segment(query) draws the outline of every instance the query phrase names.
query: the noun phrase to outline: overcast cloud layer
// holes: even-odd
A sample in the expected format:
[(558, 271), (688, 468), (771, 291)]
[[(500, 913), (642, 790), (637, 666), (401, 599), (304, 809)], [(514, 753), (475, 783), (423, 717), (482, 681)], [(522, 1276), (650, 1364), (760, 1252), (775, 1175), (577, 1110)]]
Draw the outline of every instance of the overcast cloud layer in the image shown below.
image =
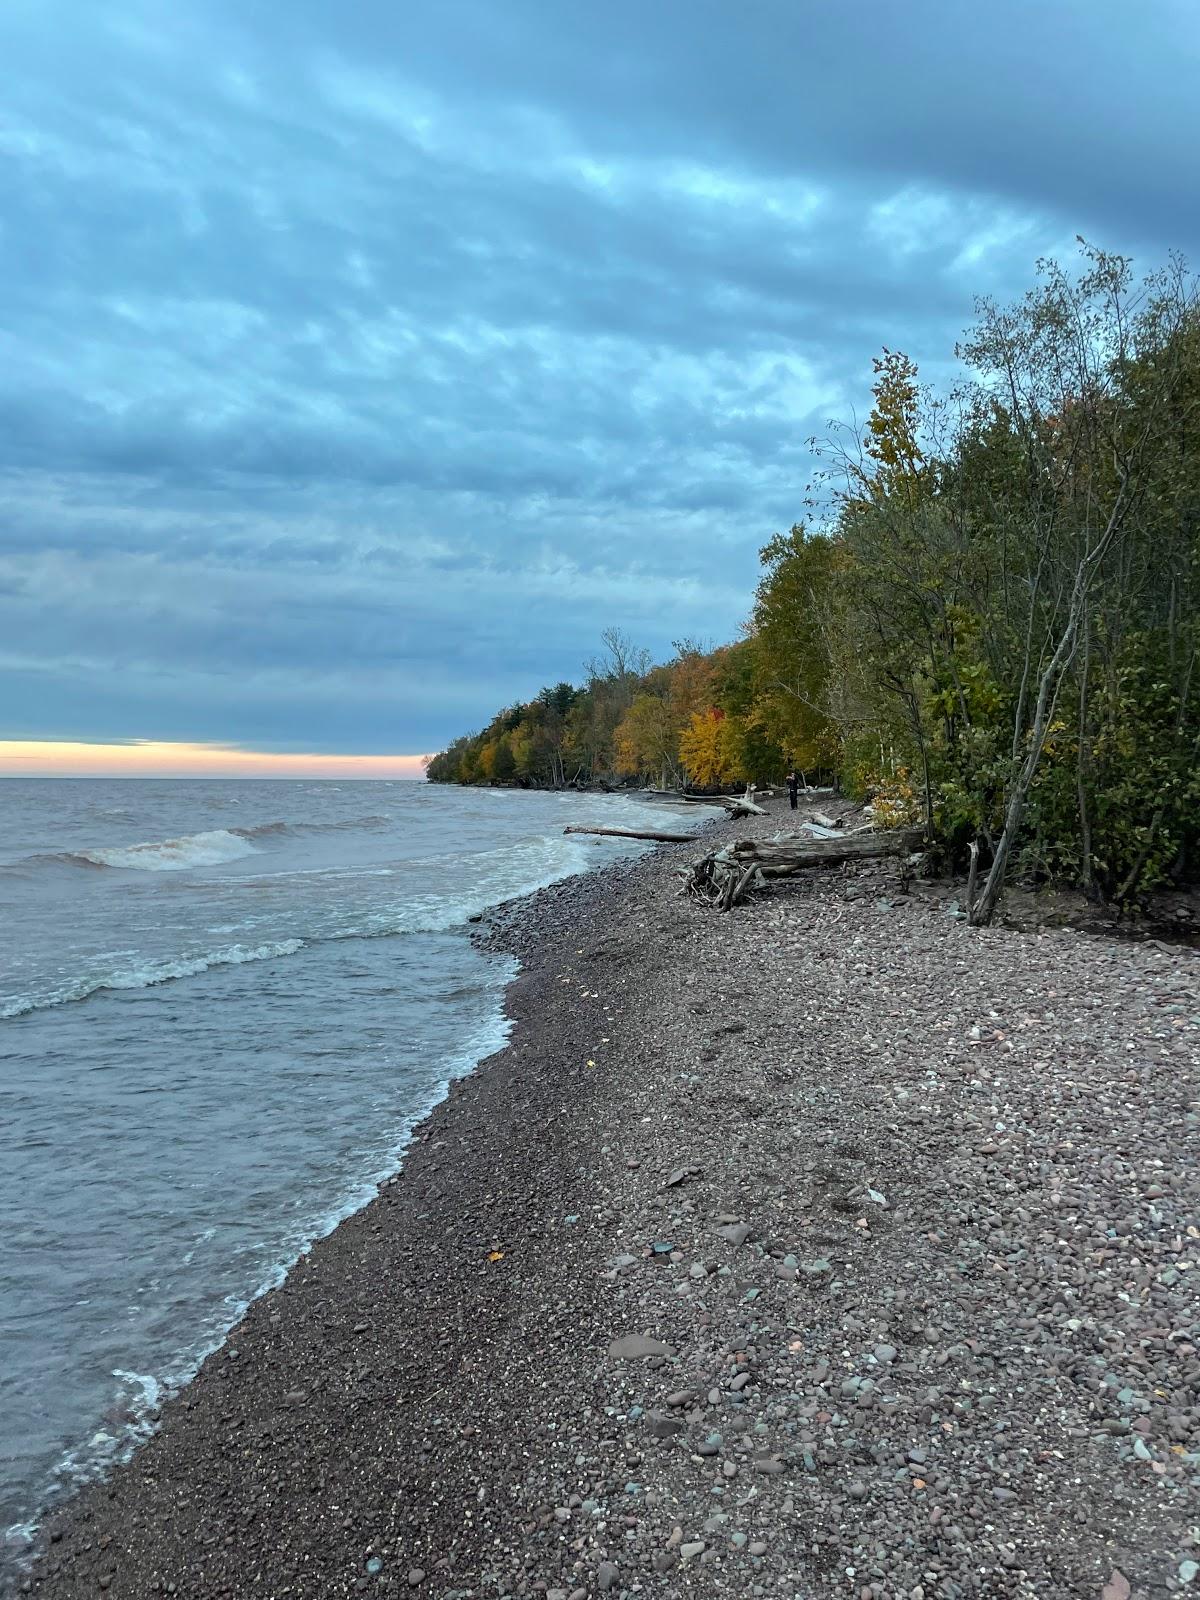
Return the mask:
[(761, 542), (802, 515), (810, 436), (862, 403), (879, 346), (905, 348), (938, 378), (979, 293), (1019, 294), (1041, 253), (1069, 255), (1077, 232), (1154, 266), (1173, 247), (1200, 259), (1195, 183), (1200, 17), (1193, 0), (807, 3), (661, 0), (563, 6), (558, 0), (354, 0), (6, 0), (0, 33), (0, 738), (227, 740), (267, 749), (426, 751), (546, 682), (573, 675), (610, 623), (662, 655), (675, 637), (730, 638), (748, 607)]

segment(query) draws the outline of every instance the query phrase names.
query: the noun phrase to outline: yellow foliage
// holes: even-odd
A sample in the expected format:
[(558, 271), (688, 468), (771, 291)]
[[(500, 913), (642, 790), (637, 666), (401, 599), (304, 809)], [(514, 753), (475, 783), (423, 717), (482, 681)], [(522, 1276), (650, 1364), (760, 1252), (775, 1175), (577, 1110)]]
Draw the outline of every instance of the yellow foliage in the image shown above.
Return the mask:
[(905, 767), (898, 767), (894, 774), (880, 775), (870, 782), (872, 811), (875, 823), (884, 828), (909, 826), (920, 820), (920, 801), (912, 773)]
[(724, 753), (722, 747), (722, 733), (725, 717), (721, 712), (711, 709), (694, 712), (680, 737), (679, 746), (680, 760), (689, 773), (693, 782), (702, 786), (716, 785), (724, 778)]
[(617, 727), (614, 739), (617, 768), (621, 773), (629, 775), (651, 773), (673, 765), (674, 741), (669, 712), (664, 702), (654, 695), (644, 694), (637, 696)]
[(876, 378), (873, 390), (876, 401), (868, 419), (864, 449), (879, 466), (872, 487), (876, 495), (893, 495), (910, 504), (920, 490), (926, 469), (926, 459), (918, 440), (921, 416), (921, 393), (917, 381), (917, 366), (908, 356), (885, 348), (883, 355), (873, 361)]

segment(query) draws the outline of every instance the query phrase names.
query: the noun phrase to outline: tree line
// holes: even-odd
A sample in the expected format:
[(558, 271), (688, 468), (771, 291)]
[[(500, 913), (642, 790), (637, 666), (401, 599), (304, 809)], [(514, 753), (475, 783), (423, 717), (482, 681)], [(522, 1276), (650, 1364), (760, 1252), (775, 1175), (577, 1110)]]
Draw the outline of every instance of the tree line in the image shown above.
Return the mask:
[(932, 393), (907, 355), (886, 349), (874, 362), (873, 406), (864, 426), (838, 425), (820, 442), (825, 513), (771, 539), (761, 552), (762, 577), (741, 639), (717, 648), (680, 640), (670, 661), (655, 665), (619, 631), (609, 631), (580, 688), (562, 682), (455, 742), (427, 765), (432, 782), (555, 784), (603, 780), (671, 787), (778, 781), (789, 767), (838, 781), (889, 821), (921, 824), (951, 862), (969, 868), (971, 916), (988, 921), (1007, 876), (1077, 885), (1098, 900), (1126, 905), (1167, 880), (1194, 876), (1200, 832), (1200, 320), (1194, 283), (1177, 260), (1137, 283), (1126, 258), (1083, 246), (1078, 271), (1041, 262), (1036, 286), (1014, 306), (979, 301), (975, 325), (956, 350), (963, 376), (951, 390)]

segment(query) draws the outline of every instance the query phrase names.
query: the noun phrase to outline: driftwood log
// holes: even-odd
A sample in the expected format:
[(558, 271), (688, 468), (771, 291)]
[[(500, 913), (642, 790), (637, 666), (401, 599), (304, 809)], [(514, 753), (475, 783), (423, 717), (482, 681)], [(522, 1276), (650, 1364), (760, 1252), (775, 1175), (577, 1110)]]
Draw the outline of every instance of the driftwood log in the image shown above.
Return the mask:
[(807, 839), (801, 836), (782, 836), (772, 840), (739, 840), (707, 853), (692, 865), (685, 876), (685, 891), (726, 911), (744, 899), (751, 890), (770, 879), (788, 877), (815, 866), (830, 866), (865, 858), (906, 855), (918, 847), (922, 838), (919, 830), (899, 830), (888, 832), (851, 834), (835, 839)]
[(643, 830), (612, 827), (571, 825), (564, 828), (564, 834), (582, 834), (621, 837), (648, 841), (677, 843), (698, 842), (701, 836), (694, 833), (682, 833), (654, 830)]
[(709, 796), (691, 794), (683, 791), (677, 791), (677, 798), (692, 803), (723, 807), (733, 819), (754, 815), (766, 815), (765, 810), (746, 797), (717, 795)]

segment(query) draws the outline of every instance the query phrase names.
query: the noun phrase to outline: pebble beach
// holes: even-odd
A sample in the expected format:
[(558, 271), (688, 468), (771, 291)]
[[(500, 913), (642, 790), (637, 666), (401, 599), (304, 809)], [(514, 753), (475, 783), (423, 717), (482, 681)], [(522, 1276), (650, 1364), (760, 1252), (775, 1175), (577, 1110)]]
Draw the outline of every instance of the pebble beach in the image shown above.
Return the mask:
[[(9, 1579), (10, 1590), (44, 1596), (320, 1597), (405, 1593), (468, 1600), (587, 1600), (596, 1595), (956, 1600), (1004, 1596), (1144, 1600), (1200, 1590), (1200, 966), (1194, 950), (1065, 930), (972, 929), (884, 862), (810, 872), (723, 916), (682, 896), (677, 871), (697, 847), (672, 845), (541, 891), (492, 915), (479, 937), (522, 964), (507, 1001), (513, 1034), (421, 1124), (401, 1171), (253, 1306), (129, 1463), (73, 1500), (44, 1528), (35, 1563)], [(785, 812), (712, 825), (715, 838), (775, 833)]]

